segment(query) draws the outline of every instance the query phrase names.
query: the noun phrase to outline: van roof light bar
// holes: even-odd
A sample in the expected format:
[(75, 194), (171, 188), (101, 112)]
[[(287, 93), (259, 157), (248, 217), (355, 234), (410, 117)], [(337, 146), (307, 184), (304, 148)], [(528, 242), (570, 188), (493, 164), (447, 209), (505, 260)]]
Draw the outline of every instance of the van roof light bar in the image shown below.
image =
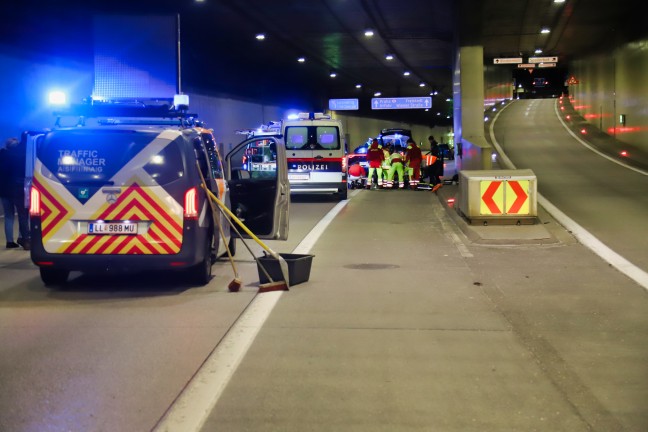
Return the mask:
[(299, 113), (298, 115), (298, 119), (301, 120), (312, 120), (327, 119), (331, 119), (330, 115), (319, 112), (318, 113), (312, 112), (310, 113)]

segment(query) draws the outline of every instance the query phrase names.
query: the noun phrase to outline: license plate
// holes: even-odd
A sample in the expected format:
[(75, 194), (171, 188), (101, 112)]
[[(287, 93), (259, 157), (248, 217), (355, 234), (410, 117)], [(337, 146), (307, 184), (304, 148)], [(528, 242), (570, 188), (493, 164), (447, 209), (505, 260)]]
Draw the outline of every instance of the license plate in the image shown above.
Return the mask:
[(137, 222), (92, 222), (88, 224), (88, 234), (97, 235), (136, 235), (138, 230)]
[(309, 174), (307, 173), (289, 173), (288, 175), (288, 179), (291, 180), (309, 180)]

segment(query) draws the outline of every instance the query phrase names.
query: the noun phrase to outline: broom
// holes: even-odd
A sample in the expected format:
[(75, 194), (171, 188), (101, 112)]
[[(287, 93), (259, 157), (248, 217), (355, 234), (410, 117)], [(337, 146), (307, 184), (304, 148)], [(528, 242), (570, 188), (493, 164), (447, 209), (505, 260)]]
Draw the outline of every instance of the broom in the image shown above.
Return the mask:
[(244, 239), (239, 231), (236, 226), (223, 211), (219, 206), (220, 212), (224, 215), (226, 219), (230, 224), (231, 228), (235, 231), (248, 251), (255, 260), (259, 267), (266, 277), (270, 282), (265, 284), (260, 284), (259, 288), (259, 292), (265, 292), (279, 290), (288, 290), (287, 286), (281, 282), (274, 282), (268, 271), (258, 257), (256, 257), (254, 253), (248, 244)]
[[(208, 192), (208, 199), (212, 213), (213, 218), (215, 222), (218, 227), (219, 232), (227, 253), (228, 257), (233, 269), (234, 274), (234, 278), (228, 285), (228, 290), (231, 292), (238, 292), (242, 286), (242, 282), (239, 276), (237, 268), (227, 242), (226, 242), (219, 215), (217, 212), (211, 197)], [(200, 169), (198, 162), (196, 162), (197, 168), (202, 182), (201, 186), (204, 190), (209, 192), (209, 189), (207, 189), (204, 177)]]
[(274, 291), (279, 290), (288, 290), (289, 286), (289, 278), (288, 265), (284, 258), (265, 244), (240, 221), (227, 207), (224, 203), (209, 190), (205, 187), (207, 194), (217, 203), (221, 210), (225, 212), (229, 216), (231, 225), (233, 226), (232, 219), (256, 242), (274, 258), (279, 262), (280, 267), (284, 280), (270, 283), (265, 286), (260, 286), (260, 292)]

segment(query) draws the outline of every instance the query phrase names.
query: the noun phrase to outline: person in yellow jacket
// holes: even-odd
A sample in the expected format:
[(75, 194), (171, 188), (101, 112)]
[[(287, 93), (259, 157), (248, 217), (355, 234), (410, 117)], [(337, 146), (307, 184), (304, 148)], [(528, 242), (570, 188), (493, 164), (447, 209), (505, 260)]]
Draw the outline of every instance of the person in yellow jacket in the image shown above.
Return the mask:
[(404, 188), (404, 171), (403, 164), (404, 156), (401, 152), (403, 147), (397, 145), (394, 150), (390, 156), (390, 161), (391, 165), (388, 174), (388, 179), (386, 185), (389, 188), (393, 187), (394, 174), (397, 173), (399, 182), (399, 189)]
[(382, 148), (384, 156), (384, 159), (382, 165), (383, 183), (386, 183), (388, 179), (389, 170), (391, 166), (390, 155), (391, 144), (388, 144)]

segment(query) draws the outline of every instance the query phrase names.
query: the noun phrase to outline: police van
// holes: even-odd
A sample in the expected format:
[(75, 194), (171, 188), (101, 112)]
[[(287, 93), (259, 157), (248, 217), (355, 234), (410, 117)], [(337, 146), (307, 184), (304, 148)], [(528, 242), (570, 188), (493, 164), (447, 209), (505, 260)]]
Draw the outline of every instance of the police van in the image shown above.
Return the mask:
[(345, 148), (342, 122), (322, 113), (300, 113), (296, 119), (287, 119), (282, 122), (282, 132), (286, 145), (288, 168), (288, 176), (292, 194), (333, 194), (340, 199), (347, 199), (347, 175), (345, 163)]
[[(265, 171), (263, 177), (231, 162), (240, 159), (245, 150), (259, 144), (254, 139), (241, 142), (222, 161), (212, 131), (196, 121), (195, 116), (168, 106), (146, 106), (102, 105), (94, 102), (60, 114), (54, 130), (30, 134), (34, 157), (34, 168), (30, 198), (31, 240), (31, 259), (39, 267), (42, 280), (46, 285), (63, 284), (71, 271), (95, 273), (125, 273), (168, 270), (184, 272), (191, 283), (203, 285), (209, 282), (214, 259), (225, 252), (225, 242), (235, 251), (235, 240), (223, 215), (218, 215), (225, 235), (222, 239), (201, 181), (201, 174), (211, 191), (245, 221), (246, 226), (260, 238), (288, 239), (289, 188), (283, 141), (273, 140), (277, 160), (272, 171)], [(61, 120), (75, 113), (80, 113), (76, 125), (61, 126)]]

